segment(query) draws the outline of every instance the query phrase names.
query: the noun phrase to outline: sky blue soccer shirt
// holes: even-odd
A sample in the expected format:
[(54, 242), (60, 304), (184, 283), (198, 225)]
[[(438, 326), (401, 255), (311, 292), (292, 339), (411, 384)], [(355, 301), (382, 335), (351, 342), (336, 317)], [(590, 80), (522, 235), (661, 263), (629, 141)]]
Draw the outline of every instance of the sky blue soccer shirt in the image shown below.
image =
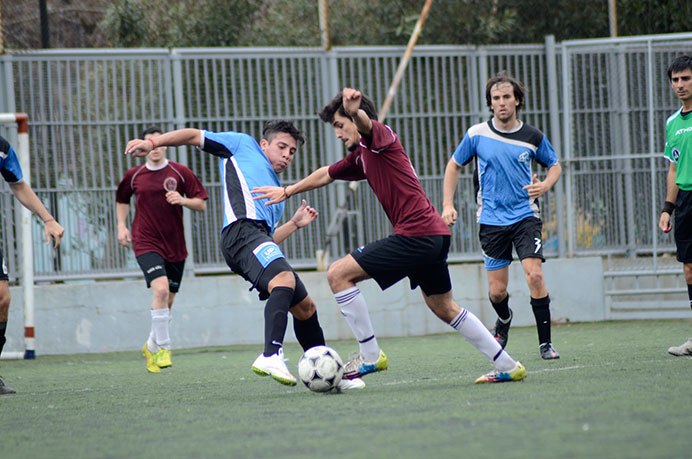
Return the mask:
[(476, 197), (478, 206), (477, 219), (479, 223), (496, 226), (508, 226), (531, 216), (541, 217), (537, 199), (530, 198), (527, 191), (521, 188), (531, 183), (532, 174), (531, 161), (535, 160), (545, 167), (551, 167), (559, 161), (551, 144), (542, 132), (535, 128), (523, 123), (516, 129), (510, 132), (500, 131), (494, 127), (492, 119), (486, 122), (477, 124), (469, 129), (454, 153), (453, 158), (458, 165), (465, 165), (477, 157), (478, 188)]
[(224, 215), (223, 228), (242, 218), (266, 222), (271, 235), (282, 218), (285, 202), (266, 207), (267, 199), (259, 200), (254, 200), (251, 191), (254, 187), (265, 186), (280, 186), (280, 181), (270, 162), (255, 139), (247, 134), (235, 132), (223, 132), (217, 133), (203, 130), (203, 143), (202, 150), (220, 157), (219, 165), (224, 191)]
[(24, 178), (18, 158), (14, 150), (7, 140), (0, 135), (0, 172), (7, 183), (15, 183), (19, 182)]

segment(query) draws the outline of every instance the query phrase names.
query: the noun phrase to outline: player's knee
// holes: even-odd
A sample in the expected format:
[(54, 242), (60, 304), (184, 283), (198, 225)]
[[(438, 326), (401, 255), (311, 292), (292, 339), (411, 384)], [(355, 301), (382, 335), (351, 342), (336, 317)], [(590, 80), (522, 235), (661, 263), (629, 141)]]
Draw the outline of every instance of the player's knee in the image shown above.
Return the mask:
[(160, 302), (167, 304), (169, 297), (169, 288), (167, 282), (152, 282), (151, 286), (154, 298)]
[(316, 306), (314, 302), (310, 297), (306, 297), (304, 300), (294, 306), (290, 310), (291, 314), (298, 320), (303, 321), (308, 319), (313, 316), (316, 311)]
[(498, 289), (495, 290), (491, 289), (490, 289), (489, 293), (489, 297), (492, 303), (499, 303), (503, 301), (507, 296), (508, 294), (506, 288), (502, 288)]
[(343, 289), (342, 284), (347, 280), (344, 275), (342, 268), (342, 264), (340, 260), (338, 260), (333, 263), (329, 266), (327, 273), (327, 279), (329, 284), (333, 291), (339, 291)]
[(527, 282), (530, 288), (539, 289), (544, 286), (544, 279), (543, 274), (541, 270), (538, 270), (527, 273)]

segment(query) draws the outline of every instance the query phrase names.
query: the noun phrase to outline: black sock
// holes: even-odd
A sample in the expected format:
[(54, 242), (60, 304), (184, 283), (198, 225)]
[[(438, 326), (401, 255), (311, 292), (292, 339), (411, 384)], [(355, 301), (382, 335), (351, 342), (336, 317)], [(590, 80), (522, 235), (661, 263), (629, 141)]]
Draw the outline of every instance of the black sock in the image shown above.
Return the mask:
[(314, 346), (325, 345), (325, 341), (322, 328), (321, 327), (318, 320), (317, 311), (309, 318), (305, 320), (299, 320), (294, 317), (293, 321), (295, 336), (305, 352)]
[(277, 353), (282, 346), (287, 324), (287, 316), (294, 293), (294, 289), (286, 287), (275, 287), (272, 291), (266, 303), (264, 312), (265, 320), (265, 343), (264, 356), (269, 356)]
[(5, 322), (0, 322), (0, 355), (2, 352), (3, 348), (6, 341), (5, 332), (6, 334), (7, 321), (3, 321)]
[[(690, 302), (690, 306), (692, 309), (692, 284), (687, 284), (688, 294), (688, 295)], [(0, 349), (1, 351), (1, 346)], [(0, 325), (1, 327), (1, 323)]]
[(505, 321), (510, 320), (510, 312), (508, 304), (509, 298), (508, 294), (504, 299), (497, 303), (493, 302), (491, 298), (490, 301), (499, 318)]
[(538, 299), (532, 297), (530, 301), (536, 322), (539, 340), (539, 344), (551, 342), (551, 336), (550, 309), (549, 311), (550, 299), (548, 295), (546, 297)]

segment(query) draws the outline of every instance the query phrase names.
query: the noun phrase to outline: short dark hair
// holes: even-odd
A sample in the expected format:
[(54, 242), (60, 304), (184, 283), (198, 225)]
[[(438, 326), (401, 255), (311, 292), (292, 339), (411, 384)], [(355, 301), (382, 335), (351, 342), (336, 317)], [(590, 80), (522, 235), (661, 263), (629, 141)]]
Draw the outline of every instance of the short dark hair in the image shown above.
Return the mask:
[(672, 61), (667, 70), (667, 75), (670, 81), (672, 79), (672, 74), (681, 72), (687, 69), (692, 70), (692, 57), (688, 55), (682, 55), (677, 57)]
[(141, 135), (141, 139), (145, 139), (146, 135), (154, 134), (156, 133), (161, 134), (165, 132), (158, 126), (150, 126), (143, 131)]
[(517, 112), (524, 106), (525, 97), (527, 90), (523, 85), (523, 84), (503, 71), (491, 77), (486, 84), (486, 98), (487, 106), (492, 109), (492, 99), (490, 94), (492, 87), (497, 84), (508, 83), (513, 86), (514, 96), (518, 103), (516, 108)]
[[(337, 111), (342, 116), (352, 120), (352, 118), (345, 110), (343, 106), (343, 93), (339, 92), (319, 113), (319, 117), (323, 122), (331, 124), (333, 122), (334, 116)], [(377, 110), (373, 102), (366, 96), (362, 93), (361, 98), (360, 108), (364, 111), (370, 119), (377, 119)]]
[(262, 133), (262, 138), (271, 143), (276, 134), (281, 133), (286, 133), (292, 136), (296, 141), (298, 145), (304, 144), (305, 140), (302, 133), (291, 121), (285, 120), (272, 120), (265, 123)]

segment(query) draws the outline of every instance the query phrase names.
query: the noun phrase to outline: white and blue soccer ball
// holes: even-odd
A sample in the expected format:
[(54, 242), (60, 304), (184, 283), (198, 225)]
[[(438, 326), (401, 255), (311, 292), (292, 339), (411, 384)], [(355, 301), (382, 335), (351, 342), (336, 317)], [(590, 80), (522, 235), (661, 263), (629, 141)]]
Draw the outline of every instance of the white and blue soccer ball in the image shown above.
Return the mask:
[(298, 372), (300, 380), (312, 391), (317, 392), (325, 392), (337, 387), (342, 378), (344, 369), (343, 362), (338, 353), (333, 349), (327, 346), (316, 346), (307, 350), (301, 358), (298, 364)]

